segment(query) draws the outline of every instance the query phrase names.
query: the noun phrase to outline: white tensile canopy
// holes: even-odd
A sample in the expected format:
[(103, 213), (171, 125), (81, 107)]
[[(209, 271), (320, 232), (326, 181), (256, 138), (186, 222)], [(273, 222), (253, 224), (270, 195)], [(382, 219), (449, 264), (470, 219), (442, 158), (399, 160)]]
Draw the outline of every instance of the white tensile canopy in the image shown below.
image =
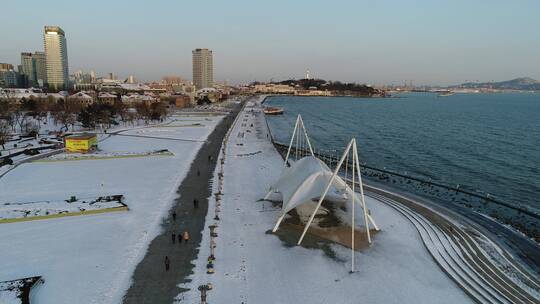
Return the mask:
[[(297, 244), (300, 245), (316, 214), (326, 196), (330, 193), (344, 196), (351, 204), (352, 209), (351, 232), (352, 239), (351, 246), (352, 257), (351, 272), (355, 270), (354, 255), (355, 225), (355, 206), (357, 201), (362, 209), (368, 243), (371, 243), (370, 224), (378, 231), (379, 229), (369, 213), (365, 203), (362, 179), (360, 168), (356, 138), (351, 139), (340, 159), (333, 171), (322, 161), (315, 156), (301, 116), (298, 115), (285, 160), (285, 168), (280, 178), (270, 189), (264, 199), (268, 199), (269, 195), (274, 192), (280, 192), (284, 198), (281, 213), (272, 232), (276, 232), (287, 213), (300, 205), (317, 201), (316, 206), (309, 219), (303, 231)], [(340, 177), (339, 173), (343, 164), (346, 169), (350, 159), (352, 159), (351, 186)], [(296, 161), (289, 167), (289, 157), (296, 138)], [(303, 141), (307, 144), (311, 156), (299, 158), (299, 153), (304, 154)], [(356, 193), (355, 188), (357, 184), (361, 193)]]
[[(349, 185), (338, 175), (334, 177), (334, 172), (322, 161), (314, 156), (307, 156), (293, 163), (291, 167), (285, 167), (278, 181), (271, 186), (267, 196), (273, 192), (281, 193), (283, 201), (280, 218), (273, 229), (276, 231), (283, 217), (290, 211), (303, 204), (317, 202), (325, 192), (326, 187), (330, 186), (327, 192), (327, 195), (331, 193), (335, 196), (343, 196), (348, 201), (352, 201), (352, 196), (355, 196), (354, 202), (362, 202), (361, 195), (353, 191)], [(378, 228), (371, 216), (367, 213), (367, 218), (373, 227)], [(366, 227), (370, 224), (365, 223)]]
[[(338, 176), (332, 180), (333, 171), (321, 160), (313, 156), (307, 156), (293, 163), (291, 167), (286, 167), (279, 179), (271, 188), (274, 192), (282, 193), (283, 201), (282, 213), (286, 213), (303, 204), (319, 200), (327, 185), (331, 181), (332, 186), (329, 192), (339, 195), (347, 193), (347, 197), (353, 194), (349, 189), (345, 182)], [(353, 193), (357, 196), (357, 201), (361, 201), (357, 193)]]

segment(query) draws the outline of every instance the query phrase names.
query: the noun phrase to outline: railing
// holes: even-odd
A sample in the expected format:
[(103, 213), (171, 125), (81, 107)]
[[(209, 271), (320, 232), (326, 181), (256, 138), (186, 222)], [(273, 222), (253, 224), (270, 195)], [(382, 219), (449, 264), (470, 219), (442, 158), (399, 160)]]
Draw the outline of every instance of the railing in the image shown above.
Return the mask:
[[(504, 224), (510, 225), (520, 231), (540, 242), (540, 215), (539, 211), (522, 206), (512, 204), (502, 201), (491, 195), (478, 193), (456, 186), (446, 185), (436, 181), (432, 181), (366, 165), (361, 163), (361, 169), (363, 176), (368, 184), (372, 183), (386, 186), (416, 195), (443, 204), (453, 204), (467, 207), (473, 211), (483, 214), (495, 219)], [(336, 152), (324, 150), (315, 150), (314, 154), (331, 168), (335, 167), (340, 156)], [(275, 142), (272, 137), (273, 143), (277, 150), (283, 155), (287, 152), (288, 146), (282, 143)], [(299, 149), (299, 158), (310, 154), (307, 149)], [(296, 158), (296, 148), (293, 149), (295, 153), (291, 153), (291, 157)], [(341, 174), (345, 174), (345, 169), (342, 168)]]

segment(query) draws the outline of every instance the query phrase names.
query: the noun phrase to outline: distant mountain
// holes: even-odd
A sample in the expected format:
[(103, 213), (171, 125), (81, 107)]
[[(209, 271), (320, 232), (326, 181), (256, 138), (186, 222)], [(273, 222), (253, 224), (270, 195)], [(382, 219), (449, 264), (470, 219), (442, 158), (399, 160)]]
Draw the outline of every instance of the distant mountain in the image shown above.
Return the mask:
[(540, 90), (540, 82), (536, 80), (529, 77), (523, 77), (506, 81), (496, 82), (486, 82), (482, 83), (470, 82), (464, 83), (457, 86), (453, 86), (453, 88), (461, 88), (484, 89), (482, 88), (488, 89), (511, 90)]

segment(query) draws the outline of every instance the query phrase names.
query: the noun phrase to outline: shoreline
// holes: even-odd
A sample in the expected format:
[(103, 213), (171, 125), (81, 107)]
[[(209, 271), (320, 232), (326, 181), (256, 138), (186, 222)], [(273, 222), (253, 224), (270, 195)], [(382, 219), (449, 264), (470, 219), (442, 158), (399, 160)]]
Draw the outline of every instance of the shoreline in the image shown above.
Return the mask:
[[(460, 230), (460, 224), (472, 231), (476, 230), (478, 234), (482, 236), (495, 244), (503, 250), (502, 255), (507, 261), (514, 265), (515, 269), (528, 273), (534, 278), (540, 277), (540, 257), (539, 244), (520, 231), (512, 227), (508, 227), (499, 221), (495, 219), (469, 209), (463, 206), (453, 205), (446, 205), (439, 201), (420, 196), (409, 191), (399, 189), (367, 178), (364, 183), (366, 195), (376, 199), (377, 195), (381, 195), (393, 201), (406, 206), (428, 218), (434, 223), (451, 232)], [(270, 140), (277, 151), (284, 157), (273, 137), (265, 115), (266, 124), (270, 135)], [(493, 259), (493, 257), (481, 256), (486, 260)], [(444, 272), (451, 277), (441, 265), (439, 265)], [(454, 224), (450, 219), (457, 221), (459, 225)], [(516, 259), (512, 256), (515, 254), (519, 257)], [(449, 225), (454, 227), (448, 230)]]
[[(538, 249), (540, 244), (532, 239), (521, 231), (511, 226), (509, 228), (499, 220), (488, 216), (461, 205), (445, 204), (441, 201), (434, 198), (425, 197), (420, 194), (416, 194), (408, 190), (396, 188), (390, 184), (386, 184), (381, 181), (378, 182), (370, 178), (366, 178), (365, 185), (370, 186), (380, 187), (395, 194), (401, 194), (420, 203), (431, 208), (441, 209), (446, 213), (451, 214), (463, 222), (475, 228), (480, 231), (495, 243), (518, 256), (520, 264), (530, 269), (540, 277), (540, 252)], [(537, 216), (533, 210), (526, 209), (522, 210), (519, 206), (507, 206), (508, 203), (502, 202), (503, 206), (531, 216)], [(461, 189), (436, 184), (437, 186), (448, 187), (448, 191), (459, 191), (469, 195), (474, 193)], [(267, 117), (265, 119), (272, 142), (277, 149), (276, 142), (272, 134)], [(276, 95), (266, 95), (263, 101), (263, 104), (269, 98)], [(411, 178), (422, 182), (426, 182), (416, 178)], [(492, 204), (498, 201), (491, 199)], [(362, 167), (372, 168), (363, 164)], [(402, 177), (409, 178), (407, 175)]]
[[(244, 123), (232, 126), (235, 135), (227, 145), (227, 157), (223, 171), (216, 170), (214, 178), (214, 193), (223, 174), (224, 188), (219, 204), (213, 197), (210, 201), (212, 207), (221, 208), (219, 221), (212, 220), (213, 214), (209, 212), (206, 217), (207, 225), (214, 223), (218, 225), (216, 238), (212, 240), (208, 235), (209, 230), (205, 228), (199, 254), (195, 260), (195, 272), (188, 278), (192, 281), (182, 285), (187, 291), (178, 295), (176, 300), (180, 302), (196, 302), (198, 295), (197, 286), (211, 282), (214, 287), (209, 295), (210, 300), (230, 303), (257, 298), (263, 303), (304, 300), (306, 295), (294, 290), (275, 295), (275, 291), (291, 282), (284, 279), (291, 274), (288, 269), (303, 269), (313, 265), (313, 260), (306, 257), (308, 245), (298, 246), (288, 246), (280, 237), (268, 232), (275, 221), (276, 206), (260, 199), (264, 193), (266, 186), (280, 174), (278, 163), (282, 164), (282, 156), (266, 135), (267, 118), (255, 107), (240, 113)], [(405, 244), (393, 243), (392, 238), (407, 239), (411, 247), (403, 251), (405, 255), (412, 249), (416, 250), (415, 257), (424, 256), (429, 259), (422, 262), (423, 268), (441, 280), (453, 281), (461, 292), (468, 293), (471, 300), (478, 299), (478, 292), (482, 293), (483, 284), (477, 285), (479, 281), (486, 280), (498, 286), (492, 290), (496, 293), (515, 298), (505, 290), (505, 286), (520, 289), (494, 265), (493, 258), (475, 251), (453, 245), (444, 248), (444, 254), (436, 252), (441, 248), (422, 229), (415, 219), (424, 216), (433, 220), (427, 227), (434, 233), (448, 237), (450, 242), (480, 242), (487, 239), (481, 234), (475, 235), (474, 230), (434, 208), (420, 204), (413, 198), (404, 197), (405, 201), (400, 203), (400, 195), (387, 193), (389, 202), (367, 195), (374, 217), (383, 209), (395, 209), (392, 217), (375, 217), (381, 221), (382, 232), (372, 247), (364, 251), (362, 260), (386, 264), (390, 261), (406, 258), (406, 265), (414, 261), (407, 257), (395, 257), (395, 249)], [(314, 277), (306, 279), (312, 287), (322, 285), (327, 275), (348, 266), (344, 247), (332, 246), (337, 254), (336, 258), (329, 258), (324, 251), (308, 250), (311, 258), (319, 257), (317, 270), (313, 269)], [(206, 274), (206, 256), (211, 253), (207, 245), (212, 241), (216, 242), (215, 274)], [(340, 286), (357, 285), (363, 280), (361, 276), (351, 275), (340, 279)], [(316, 274), (328, 261), (334, 266), (338, 264), (339, 269), (326, 269), (322, 278)], [(416, 229), (413, 234), (399, 237), (399, 231), (411, 228)], [(417, 282), (411, 292), (418, 292), (426, 287), (425, 283)], [(486, 271), (496, 271), (503, 277), (496, 279), (490, 278)], [(403, 208), (411, 208), (416, 215), (402, 216)], [(445, 291), (455, 296), (453, 284), (445, 284)], [(249, 157), (239, 157), (246, 152), (257, 151), (263, 152)], [(464, 255), (472, 257), (479, 267), (471, 266), (471, 260), (463, 259)], [(373, 268), (363, 267), (362, 274), (369, 276)], [(383, 252), (392, 252), (392, 256), (380, 257)], [(417, 270), (409, 269), (407, 273), (414, 276)], [(468, 276), (465, 285), (459, 275)], [(431, 290), (429, 294), (436, 294), (442, 290)], [(407, 296), (396, 290), (395, 295)], [(473, 287), (469, 294), (468, 283)], [(258, 272), (268, 275), (258, 276)], [(396, 203), (402, 207), (396, 209)], [(246, 179), (246, 173), (251, 177)], [(475, 274), (470, 276), (470, 270)]]
[(370, 98), (377, 99), (381, 99), (396, 98), (392, 95), (388, 96), (382, 96), (356, 95), (304, 95), (284, 94), (257, 94), (257, 95), (269, 97), (281, 97), (279, 96), (287, 97), (316, 98), (353, 98), (372, 99)]
[[(361, 137), (370, 138), (370, 153), (367, 158), (372, 165), (362, 164), (376, 180), (384, 182), (383, 177), (410, 192), (420, 195), (427, 195), (436, 200), (445, 199), (468, 207), (473, 212), (480, 212), (504, 224), (509, 223), (516, 230), (540, 242), (540, 209), (536, 208), (537, 197), (531, 193), (540, 186), (534, 179), (534, 174), (526, 168), (536, 166), (521, 162), (519, 166), (510, 158), (499, 152), (493, 152), (488, 159), (481, 157), (491, 151), (487, 148), (498, 139), (488, 130), (485, 140), (476, 143), (473, 134), (478, 134), (476, 123), (469, 123), (461, 127), (421, 132), (427, 139), (426, 144), (420, 143), (403, 144), (408, 140), (422, 140), (413, 134), (414, 128), (427, 127), (429, 120), (410, 123), (405, 119), (397, 119), (397, 123), (388, 122), (388, 130), (374, 130), (369, 124), (378, 122), (369, 118), (370, 113), (381, 116), (385, 109), (400, 109), (405, 111), (425, 113), (430, 111), (421, 109), (427, 103), (429, 107), (444, 107), (436, 112), (436, 117), (445, 117), (455, 112), (458, 107), (446, 102), (442, 103), (433, 97), (413, 97), (419, 95), (411, 95), (412, 105), (404, 101), (394, 104), (375, 105), (370, 102), (355, 106), (351, 113), (343, 113), (344, 118), (335, 129), (323, 115), (320, 123), (331, 131), (319, 130), (315, 135), (319, 140), (334, 143), (321, 148), (328, 149), (325, 153), (334, 148), (337, 139), (343, 140), (343, 136), (336, 134), (336, 141), (330, 131), (338, 133), (345, 127), (354, 128), (352, 117), (356, 113), (360, 113), (365, 110), (364, 120), (366, 125), (352, 132)], [(285, 123), (291, 120), (294, 113), (306, 113), (304, 120), (309, 121), (309, 117), (317, 117), (320, 113), (302, 110), (301, 100), (296, 100), (293, 96), (270, 100), (269, 104), (285, 108), (286, 113), (284, 117), (267, 118), (276, 130), (282, 130)], [(344, 104), (331, 100), (320, 100), (312, 99), (309, 104), (327, 110), (332, 117), (340, 117), (342, 110), (353, 106), (355, 102), (343, 100)], [(485, 97), (478, 100), (478, 105), (485, 105), (492, 101), (506, 101), (504, 105), (512, 105), (512, 97)], [(447, 140), (451, 141), (442, 150), (433, 139), (442, 134), (451, 133)], [(531, 151), (532, 146), (529, 138), (521, 145), (525, 151)], [(288, 143), (288, 138), (277, 133), (276, 139), (283, 143)], [(516, 97), (516, 101), (531, 102), (532, 97)], [(501, 174), (506, 171), (491, 169), (496, 165), (513, 172)], [(474, 97), (459, 97), (460, 105)], [(524, 152), (523, 157), (535, 157), (534, 153)], [(481, 179), (487, 175), (492, 175), (494, 179)], [(373, 147), (382, 150), (378, 156)], [(521, 175), (530, 180), (521, 182)], [(406, 133), (399, 125), (405, 123)], [(408, 187), (405, 183), (410, 183), (418, 188)], [(490, 162), (491, 159), (501, 159), (496, 163)], [(501, 149), (512, 148), (507, 145), (503, 145)], [(512, 128), (507, 134), (515, 134)], [(457, 123), (464, 121), (458, 118)], [(498, 183), (505, 188), (498, 187)]]

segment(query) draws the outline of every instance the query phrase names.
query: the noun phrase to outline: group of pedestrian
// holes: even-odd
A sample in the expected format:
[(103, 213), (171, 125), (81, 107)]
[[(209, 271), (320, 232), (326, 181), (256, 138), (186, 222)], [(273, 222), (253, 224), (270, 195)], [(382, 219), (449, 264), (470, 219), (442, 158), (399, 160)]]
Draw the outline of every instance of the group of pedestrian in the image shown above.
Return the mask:
[[(178, 243), (181, 244), (183, 240), (183, 242), (188, 243), (190, 237), (188, 232), (186, 231), (182, 232), (184, 233), (179, 233), (177, 236), (174, 231), (173, 233), (172, 231), (171, 239), (173, 244), (175, 244), (176, 240), (177, 239), (178, 239)], [(170, 267), (170, 260), (167, 255), (166, 257), (165, 255), (165, 261), (164, 259), (165, 266), (165, 270), (168, 271)]]
[[(180, 232), (179, 231), (178, 235), (173, 231), (171, 235), (171, 238), (172, 244), (175, 244), (177, 239), (179, 244), (183, 242), (188, 243), (190, 236), (188, 231)], [(168, 271), (170, 268), (170, 260), (168, 256), (165, 256), (164, 262), (165, 266), (165, 270)], [(171, 215), (172, 215), (173, 222), (174, 221), (176, 221), (176, 215), (177, 217), (176, 211), (173, 211)], [(198, 205), (198, 200), (197, 202), (197, 207)], [(194, 204), (195, 206), (195, 201)]]
[[(178, 240), (179, 245), (183, 242), (188, 243), (190, 237), (188, 231), (184, 231), (183, 233), (179, 233), (178, 235), (173, 231), (171, 235), (171, 239), (173, 244), (175, 244), (177, 238)], [(170, 260), (168, 256), (165, 256), (164, 262), (165, 266), (165, 270), (168, 271), (170, 268)], [(193, 205), (194, 209), (198, 209), (199, 205), (199, 200), (195, 198), (193, 201)], [(172, 216), (173, 221), (176, 221), (176, 215), (177, 217), (176, 211), (173, 211)], [(214, 159), (212, 155), (208, 155), (208, 161), (213, 161), (213, 158)], [(200, 171), (201, 170), (197, 169), (197, 176), (200, 176)]]
[(177, 235), (176, 236), (175, 232), (172, 232), (171, 239), (173, 244), (175, 244), (176, 240), (177, 236), (179, 244), (181, 244), (183, 240), (186, 244), (188, 242), (190, 237), (188, 232), (186, 231), (182, 232), (184, 233), (180, 233)]

